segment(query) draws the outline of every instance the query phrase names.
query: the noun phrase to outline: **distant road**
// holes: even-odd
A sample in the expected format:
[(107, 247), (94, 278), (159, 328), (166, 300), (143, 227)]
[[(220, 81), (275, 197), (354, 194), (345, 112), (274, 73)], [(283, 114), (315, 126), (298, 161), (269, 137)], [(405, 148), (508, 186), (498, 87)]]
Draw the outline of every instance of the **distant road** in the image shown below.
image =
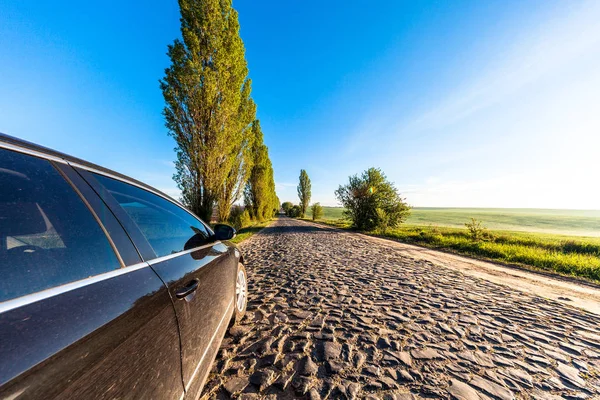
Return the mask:
[[(205, 398), (225, 398), (243, 393), (245, 398), (344, 398), (375, 398), (410, 399), (423, 397), (468, 399), (559, 398), (582, 398), (600, 396), (600, 317), (591, 312), (570, 306), (575, 297), (589, 297), (587, 307), (592, 312), (598, 289), (588, 288), (589, 292), (574, 292), (567, 285), (552, 289), (553, 282), (541, 280), (537, 285), (530, 280), (527, 288), (515, 282), (529, 280), (529, 276), (504, 276), (502, 269), (486, 271), (486, 266), (466, 267), (458, 257), (405, 245), (336, 230), (287, 218), (283, 218), (242, 244), (249, 276), (251, 294), (247, 317), (239, 327), (233, 328), (226, 339), (205, 390)], [(553, 290), (561, 291), (560, 301), (538, 296)]]

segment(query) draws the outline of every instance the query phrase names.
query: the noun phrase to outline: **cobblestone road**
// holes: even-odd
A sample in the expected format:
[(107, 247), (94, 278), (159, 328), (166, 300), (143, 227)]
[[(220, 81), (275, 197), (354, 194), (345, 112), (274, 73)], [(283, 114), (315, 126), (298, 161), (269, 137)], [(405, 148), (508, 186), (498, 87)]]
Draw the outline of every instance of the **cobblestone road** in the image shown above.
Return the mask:
[(283, 218), (242, 244), (250, 285), (250, 299), (245, 320), (227, 334), (204, 391), (205, 399), (246, 398), (366, 398), (389, 399), (441, 398), (472, 399), (579, 399), (600, 397), (600, 318), (586, 312), (461, 273), (402, 255), (390, 245), (372, 242), (362, 237)]

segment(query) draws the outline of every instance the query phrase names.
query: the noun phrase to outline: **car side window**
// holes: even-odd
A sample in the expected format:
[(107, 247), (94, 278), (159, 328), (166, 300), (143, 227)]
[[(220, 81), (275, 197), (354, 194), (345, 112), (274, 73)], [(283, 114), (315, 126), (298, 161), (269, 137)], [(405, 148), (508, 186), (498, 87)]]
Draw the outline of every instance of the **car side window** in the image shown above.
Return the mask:
[(70, 185), (47, 160), (0, 148), (0, 302), (121, 268), (117, 258), (105, 234), (83, 201)]
[(102, 175), (94, 174), (97, 179), (111, 194), (136, 224), (149, 243), (158, 257), (164, 256), (195, 248), (205, 244), (211, 241), (212, 234), (202, 222), (187, 211), (173, 203), (144, 189)]

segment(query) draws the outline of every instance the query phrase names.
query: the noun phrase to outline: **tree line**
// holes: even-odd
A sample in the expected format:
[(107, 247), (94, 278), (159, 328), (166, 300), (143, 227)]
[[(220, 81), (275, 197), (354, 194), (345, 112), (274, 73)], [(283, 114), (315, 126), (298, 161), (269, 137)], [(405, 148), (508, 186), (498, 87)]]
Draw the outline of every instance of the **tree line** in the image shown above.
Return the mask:
[[(270, 218), (279, 210), (279, 201), (276, 195), (272, 166), (259, 121), (256, 117), (256, 105), (251, 97), (252, 83), (249, 77), (244, 45), (239, 33), (238, 15), (230, 0), (179, 0), (180, 11), (181, 37), (168, 46), (168, 53), (171, 63), (160, 83), (165, 103), (163, 112), (169, 134), (176, 142), (176, 172), (173, 177), (181, 191), (183, 204), (205, 221), (210, 221), (216, 207), (218, 221), (229, 221), (239, 225), (241, 220)], [(233, 206), (243, 198), (245, 210)]]

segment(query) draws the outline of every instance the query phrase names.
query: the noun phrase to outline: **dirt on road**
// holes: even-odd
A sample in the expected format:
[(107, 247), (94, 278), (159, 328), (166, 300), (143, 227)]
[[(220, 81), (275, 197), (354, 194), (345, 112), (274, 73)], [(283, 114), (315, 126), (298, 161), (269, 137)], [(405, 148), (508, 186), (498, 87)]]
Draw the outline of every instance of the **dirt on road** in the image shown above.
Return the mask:
[[(437, 398), (475, 399), (579, 399), (600, 397), (600, 317), (593, 313), (596, 292), (576, 291), (556, 282), (536, 283), (533, 277), (508, 274), (502, 270), (487, 269), (473, 260), (332, 229), (287, 218), (283, 218), (242, 244), (249, 278), (250, 298), (246, 318), (227, 335), (205, 389), (204, 398), (312, 398), (363, 398), (392, 399)], [(573, 298), (587, 299), (586, 309), (572, 307)], [(572, 299), (558, 302), (553, 296)]]

